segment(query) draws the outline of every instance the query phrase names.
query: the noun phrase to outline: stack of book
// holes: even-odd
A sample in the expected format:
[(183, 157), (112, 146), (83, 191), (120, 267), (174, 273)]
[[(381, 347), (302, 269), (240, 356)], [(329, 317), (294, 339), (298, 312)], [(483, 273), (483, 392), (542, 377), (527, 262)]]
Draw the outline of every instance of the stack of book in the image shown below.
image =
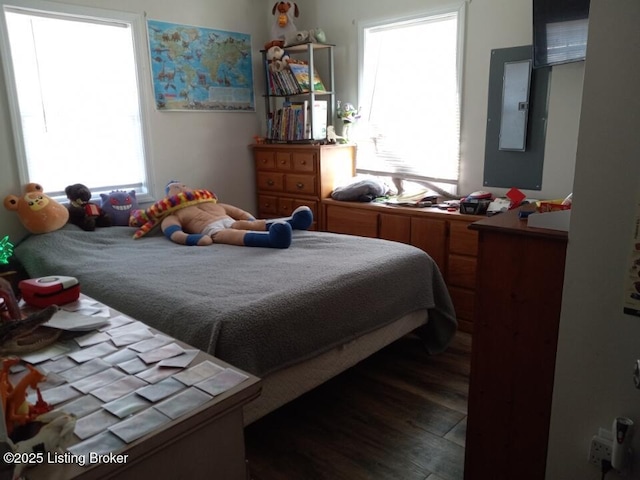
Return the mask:
[(268, 137), (273, 140), (280, 141), (291, 141), (320, 140), (326, 138), (327, 116), (327, 100), (315, 100), (313, 103), (313, 112), (311, 112), (309, 101), (305, 101), (301, 102), (286, 102), (281, 109), (276, 110), (268, 120)]
[[(296, 61), (290, 61), (285, 67), (279, 70), (273, 70), (269, 69), (269, 78), (268, 78), (270, 94), (275, 95), (292, 95), (308, 93), (311, 91), (311, 85), (309, 79), (309, 67), (306, 62)], [(314, 67), (313, 84), (313, 92), (326, 92), (325, 86)]]

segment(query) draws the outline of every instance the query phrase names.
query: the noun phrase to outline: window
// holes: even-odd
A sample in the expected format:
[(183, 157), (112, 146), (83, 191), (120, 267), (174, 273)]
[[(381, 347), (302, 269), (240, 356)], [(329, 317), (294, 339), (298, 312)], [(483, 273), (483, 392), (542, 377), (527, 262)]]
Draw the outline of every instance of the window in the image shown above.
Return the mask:
[(453, 194), (457, 193), (460, 149), (460, 101), (464, 11), (464, 4), (453, 10), (386, 22), (369, 23), (360, 26), (360, 54), (361, 74), (359, 100), (362, 111), (354, 137), (358, 142), (358, 160), (357, 168), (359, 172), (421, 182)]
[(144, 23), (136, 15), (30, 0), (21, 0), (18, 5), (2, 2), (0, 29), (2, 34), (2, 53), (10, 102), (20, 177), (22, 183), (37, 182), (42, 184), (50, 196), (65, 200), (64, 188), (71, 183), (82, 183), (88, 186), (94, 195), (116, 189), (136, 190), (139, 199), (144, 200), (149, 190), (145, 123), (141, 95), (142, 82), (135, 46), (144, 44)]

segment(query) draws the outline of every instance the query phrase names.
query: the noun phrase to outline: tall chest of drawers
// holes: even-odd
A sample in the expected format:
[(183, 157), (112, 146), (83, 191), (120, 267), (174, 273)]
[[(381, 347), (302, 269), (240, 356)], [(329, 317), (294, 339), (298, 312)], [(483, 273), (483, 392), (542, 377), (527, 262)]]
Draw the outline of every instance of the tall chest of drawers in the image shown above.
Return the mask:
[(325, 230), (325, 222), (320, 204), (321, 198), (327, 198), (335, 187), (349, 182), (354, 175), (356, 147), (352, 145), (265, 144), (252, 145), (255, 167), (258, 213), (259, 218), (269, 218), (288, 217), (295, 208), (305, 205), (312, 209), (314, 216), (313, 230)]

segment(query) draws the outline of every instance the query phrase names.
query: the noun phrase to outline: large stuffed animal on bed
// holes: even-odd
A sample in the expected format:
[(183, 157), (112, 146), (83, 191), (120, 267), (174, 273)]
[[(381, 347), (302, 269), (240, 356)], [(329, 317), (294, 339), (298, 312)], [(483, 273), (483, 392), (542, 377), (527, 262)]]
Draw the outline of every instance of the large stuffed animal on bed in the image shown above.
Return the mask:
[(30, 232), (36, 234), (48, 233), (62, 228), (67, 222), (69, 218), (69, 213), (66, 207), (44, 194), (42, 185), (35, 183), (26, 184), (24, 196), (20, 197), (13, 195), (8, 195), (4, 200), (4, 204), (5, 208), (11, 211), (15, 211), (24, 227)]
[(130, 225), (139, 227), (133, 238), (140, 238), (159, 225), (165, 236), (175, 243), (193, 246), (203, 246), (215, 243), (257, 247), (288, 248), (292, 242), (292, 229), (305, 230), (311, 226), (313, 219), (311, 210), (304, 206), (296, 209), (290, 217), (271, 220), (257, 220), (249, 213), (237, 207), (228, 204), (218, 203), (216, 195), (207, 190), (195, 190), (178, 181), (170, 181), (166, 188), (166, 197), (145, 210), (138, 210), (132, 214)]

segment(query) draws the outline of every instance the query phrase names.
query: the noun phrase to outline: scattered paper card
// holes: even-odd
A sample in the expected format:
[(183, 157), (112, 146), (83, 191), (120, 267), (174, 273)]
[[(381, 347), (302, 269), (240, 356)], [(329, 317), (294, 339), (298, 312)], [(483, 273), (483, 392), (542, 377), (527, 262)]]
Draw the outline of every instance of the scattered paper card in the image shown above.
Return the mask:
[(54, 344), (39, 350), (35, 352), (20, 355), (20, 358), (24, 361), (31, 364), (38, 364), (55, 358), (68, 352), (67, 348), (59, 344)]
[(156, 383), (181, 371), (182, 369), (178, 368), (168, 367), (160, 367), (156, 365), (146, 370), (138, 373), (137, 372), (136, 376), (150, 383)]
[(102, 409), (77, 420), (74, 432), (79, 438), (83, 440), (104, 431), (109, 427), (120, 421), (120, 419), (116, 416)]
[(155, 363), (165, 359), (177, 356), (185, 352), (178, 344), (174, 342), (152, 350), (141, 353), (137, 356), (147, 364)]
[[(46, 402), (52, 405), (57, 405), (61, 403), (77, 397), (81, 395), (81, 392), (68, 385), (62, 385), (42, 392), (42, 396)], [(33, 394), (28, 397), (29, 403), (35, 404), (37, 400), (37, 396), (35, 392)]]
[(164, 367), (171, 367), (184, 368), (188, 367), (193, 360), (198, 354), (200, 350), (192, 349), (186, 349), (184, 353), (178, 356), (161, 360), (157, 365)]
[(120, 363), (116, 366), (131, 375), (134, 375), (147, 369), (148, 365), (138, 358), (136, 354), (136, 357), (132, 359), (125, 362)]
[(148, 384), (143, 380), (133, 376), (126, 376), (126, 377), (92, 391), (91, 394), (106, 403), (122, 397)]
[(69, 355), (72, 359), (79, 363), (83, 363), (92, 359), (105, 356), (118, 350), (116, 347), (109, 343), (104, 342), (99, 344), (74, 352)]
[(110, 318), (105, 325), (99, 328), (100, 331), (104, 331), (116, 328), (133, 322), (133, 319), (124, 315), (117, 315), (117, 316)]
[(59, 373), (79, 365), (71, 359), (65, 356), (56, 360), (51, 360), (46, 362), (39, 365), (39, 369), (46, 373), (52, 372), (55, 373)]
[(221, 373), (225, 369), (208, 360), (179, 373), (173, 377), (188, 386), (191, 386), (217, 374)]
[(59, 386), (68, 382), (58, 374), (52, 372), (48, 372), (46, 376), (45, 380), (39, 383), (38, 384), (38, 388), (42, 391)]
[(172, 378), (167, 378), (155, 384), (144, 386), (136, 391), (136, 393), (154, 403), (163, 399), (185, 388), (184, 384)]
[(109, 384), (126, 376), (126, 374), (114, 368), (111, 368), (72, 383), (72, 387), (83, 393), (89, 393), (96, 389)]
[(137, 358), (137, 352), (134, 351), (127, 348), (125, 348), (103, 357), (102, 356), (102, 360), (103, 360), (111, 365), (115, 365), (132, 359)]
[(102, 403), (97, 399), (91, 395), (84, 395), (84, 396), (65, 404), (56, 409), (66, 413), (75, 415), (76, 418), (81, 418), (102, 408)]
[(198, 407), (204, 404), (213, 398), (213, 397), (195, 388), (190, 388), (154, 406), (158, 410), (172, 419), (175, 419), (185, 414), (194, 410)]
[(115, 425), (109, 427), (109, 430), (126, 442), (130, 443), (140, 438), (156, 429), (162, 425), (169, 422), (170, 418), (155, 409), (148, 409), (140, 413)]
[(95, 358), (77, 366), (74, 362), (74, 367), (61, 372), (59, 375), (69, 383), (72, 383), (86, 377), (100, 372), (109, 368), (111, 365), (100, 358)]
[(103, 408), (119, 418), (124, 418), (147, 408), (153, 405), (149, 401), (140, 396), (135, 393), (132, 393), (113, 401), (103, 404)]
[(250, 377), (230, 368), (227, 368), (222, 372), (202, 382), (195, 385), (198, 388), (213, 396), (218, 395), (234, 387)]
[(134, 331), (116, 336), (112, 337), (111, 339), (114, 344), (119, 347), (127, 345), (135, 344), (143, 340), (151, 338), (154, 336), (148, 329), (142, 329), (140, 330)]
[(104, 455), (124, 448), (126, 445), (121, 439), (109, 431), (106, 431), (86, 440), (70, 446), (67, 450), (74, 455), (84, 456), (85, 460), (85, 464), (88, 464), (87, 457), (92, 454)]
[(174, 341), (174, 339), (170, 337), (164, 335), (158, 334), (153, 337), (148, 339), (129, 346), (131, 349), (141, 353), (147, 352), (151, 350), (159, 348), (170, 343)]
[(90, 346), (107, 341), (108, 341), (112, 338), (105, 333), (101, 332), (91, 332), (91, 333), (75, 338), (75, 340), (80, 347), (86, 347)]
[(127, 324), (110, 329), (106, 331), (109, 335), (113, 337), (122, 335), (143, 330), (149, 330), (146, 325), (138, 321), (135, 320)]

